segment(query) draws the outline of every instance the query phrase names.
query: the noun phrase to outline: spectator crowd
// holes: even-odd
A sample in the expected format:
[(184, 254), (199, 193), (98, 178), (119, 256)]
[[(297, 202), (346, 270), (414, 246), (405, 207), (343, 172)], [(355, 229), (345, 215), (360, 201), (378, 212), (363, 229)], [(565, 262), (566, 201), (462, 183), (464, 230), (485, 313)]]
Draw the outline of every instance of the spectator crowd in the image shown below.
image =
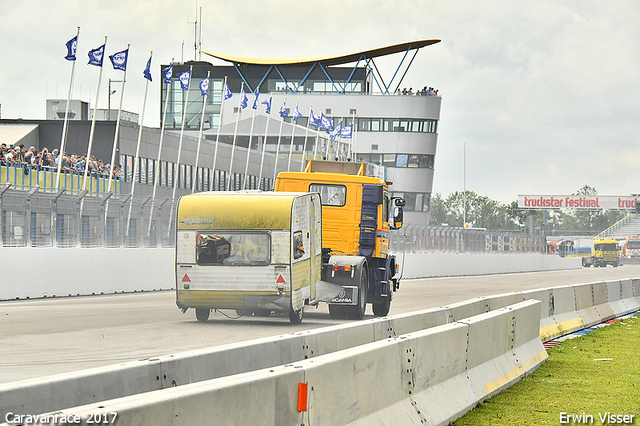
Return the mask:
[(398, 88), (396, 92), (397, 95), (411, 95), (434, 96), (438, 96), (438, 89), (433, 89), (435, 88), (431, 87), (424, 86), (423, 89), (419, 90), (418, 91), (414, 93), (412, 88), (411, 87), (407, 90), (405, 87), (402, 91)]
[[(30, 169), (45, 170), (57, 170), (60, 159), (58, 148), (50, 152), (45, 146), (39, 153), (33, 146), (28, 149), (22, 144), (8, 148), (5, 142), (0, 145), (0, 165), (12, 165), (16, 166), (21, 165), (27, 175)], [(87, 163), (86, 155), (80, 156), (74, 153), (70, 155), (63, 155), (61, 169), (64, 173), (84, 174)], [(110, 175), (110, 164), (104, 164), (102, 160), (98, 160), (92, 155), (88, 163), (88, 169), (90, 174), (95, 177)], [(121, 166), (116, 166), (113, 172), (114, 177), (122, 177)]]

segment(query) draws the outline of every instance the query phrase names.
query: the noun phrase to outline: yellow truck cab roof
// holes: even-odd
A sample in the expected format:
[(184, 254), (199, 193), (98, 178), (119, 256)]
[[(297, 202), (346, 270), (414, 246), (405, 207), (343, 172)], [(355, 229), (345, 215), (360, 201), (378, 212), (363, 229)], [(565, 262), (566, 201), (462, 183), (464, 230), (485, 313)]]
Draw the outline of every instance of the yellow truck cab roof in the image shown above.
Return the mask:
[(183, 197), (179, 200), (177, 223), (178, 229), (289, 229), (291, 221), (291, 210), (294, 199), (305, 195), (300, 193), (277, 192), (241, 191), (222, 192), (215, 191), (192, 194)]

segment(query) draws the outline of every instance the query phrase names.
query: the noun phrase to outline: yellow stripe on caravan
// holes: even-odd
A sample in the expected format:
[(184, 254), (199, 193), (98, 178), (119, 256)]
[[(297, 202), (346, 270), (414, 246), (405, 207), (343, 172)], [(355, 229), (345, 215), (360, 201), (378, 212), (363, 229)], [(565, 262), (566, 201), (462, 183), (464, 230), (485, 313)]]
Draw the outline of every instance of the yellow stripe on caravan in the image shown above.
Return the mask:
[(543, 351), (529, 360), (500, 376), (494, 380), (485, 384), (483, 388), (485, 395), (487, 395), (510, 382), (523, 375), (533, 367), (531, 366), (537, 366), (548, 358), (546, 351)]
[[(196, 308), (200, 307), (204, 308), (223, 309), (241, 309), (245, 308), (245, 297), (250, 296), (266, 296), (273, 297), (280, 296), (275, 291), (237, 291), (215, 290), (178, 290), (177, 298), (179, 303), (185, 306)], [(288, 299), (291, 295), (288, 291), (279, 297)]]
[(573, 319), (564, 321), (547, 326), (540, 329), (540, 337), (543, 342), (545, 342), (551, 339), (574, 331), (580, 329), (584, 328), (585, 324), (582, 318), (578, 317)]
[(178, 229), (214, 229), (218, 230), (227, 229), (290, 229), (292, 201), (301, 194), (283, 193), (270, 193), (207, 192), (203, 192), (182, 197), (179, 204), (178, 215)]

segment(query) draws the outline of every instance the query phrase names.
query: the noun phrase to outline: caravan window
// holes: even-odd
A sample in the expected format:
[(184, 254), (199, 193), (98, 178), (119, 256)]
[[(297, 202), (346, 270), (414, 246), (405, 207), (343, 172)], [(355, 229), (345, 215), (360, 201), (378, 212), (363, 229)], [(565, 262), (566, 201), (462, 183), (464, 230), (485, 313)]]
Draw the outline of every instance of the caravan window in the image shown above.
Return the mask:
[(201, 265), (262, 266), (270, 264), (270, 235), (265, 232), (248, 233), (246, 232), (216, 232), (214, 233), (198, 233), (196, 239), (196, 264)]
[(346, 203), (346, 186), (342, 185), (318, 184), (311, 184), (309, 188), (309, 192), (316, 192), (320, 194), (321, 202), (322, 206), (344, 206)]

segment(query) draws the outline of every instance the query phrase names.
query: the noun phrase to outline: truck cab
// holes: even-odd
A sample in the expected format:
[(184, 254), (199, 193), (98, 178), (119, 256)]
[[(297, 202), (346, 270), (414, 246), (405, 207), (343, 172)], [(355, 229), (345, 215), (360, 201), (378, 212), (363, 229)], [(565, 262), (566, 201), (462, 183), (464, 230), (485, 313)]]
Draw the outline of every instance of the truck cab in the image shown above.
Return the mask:
[[(348, 291), (356, 280), (352, 298), (346, 290), (345, 302), (338, 297), (328, 303), (332, 317), (363, 318), (366, 304), (371, 303), (376, 316), (388, 315), (393, 292), (398, 290), (400, 278), (395, 256), (389, 253), (389, 230), (402, 227), (404, 199), (390, 197), (388, 183), (372, 172), (372, 165), (361, 162), (346, 162), (309, 160), (305, 172), (281, 172), (276, 179), (275, 191), (317, 193), (321, 196), (322, 216), (323, 280), (343, 283)], [(352, 268), (347, 271), (340, 265), (353, 264)]]

